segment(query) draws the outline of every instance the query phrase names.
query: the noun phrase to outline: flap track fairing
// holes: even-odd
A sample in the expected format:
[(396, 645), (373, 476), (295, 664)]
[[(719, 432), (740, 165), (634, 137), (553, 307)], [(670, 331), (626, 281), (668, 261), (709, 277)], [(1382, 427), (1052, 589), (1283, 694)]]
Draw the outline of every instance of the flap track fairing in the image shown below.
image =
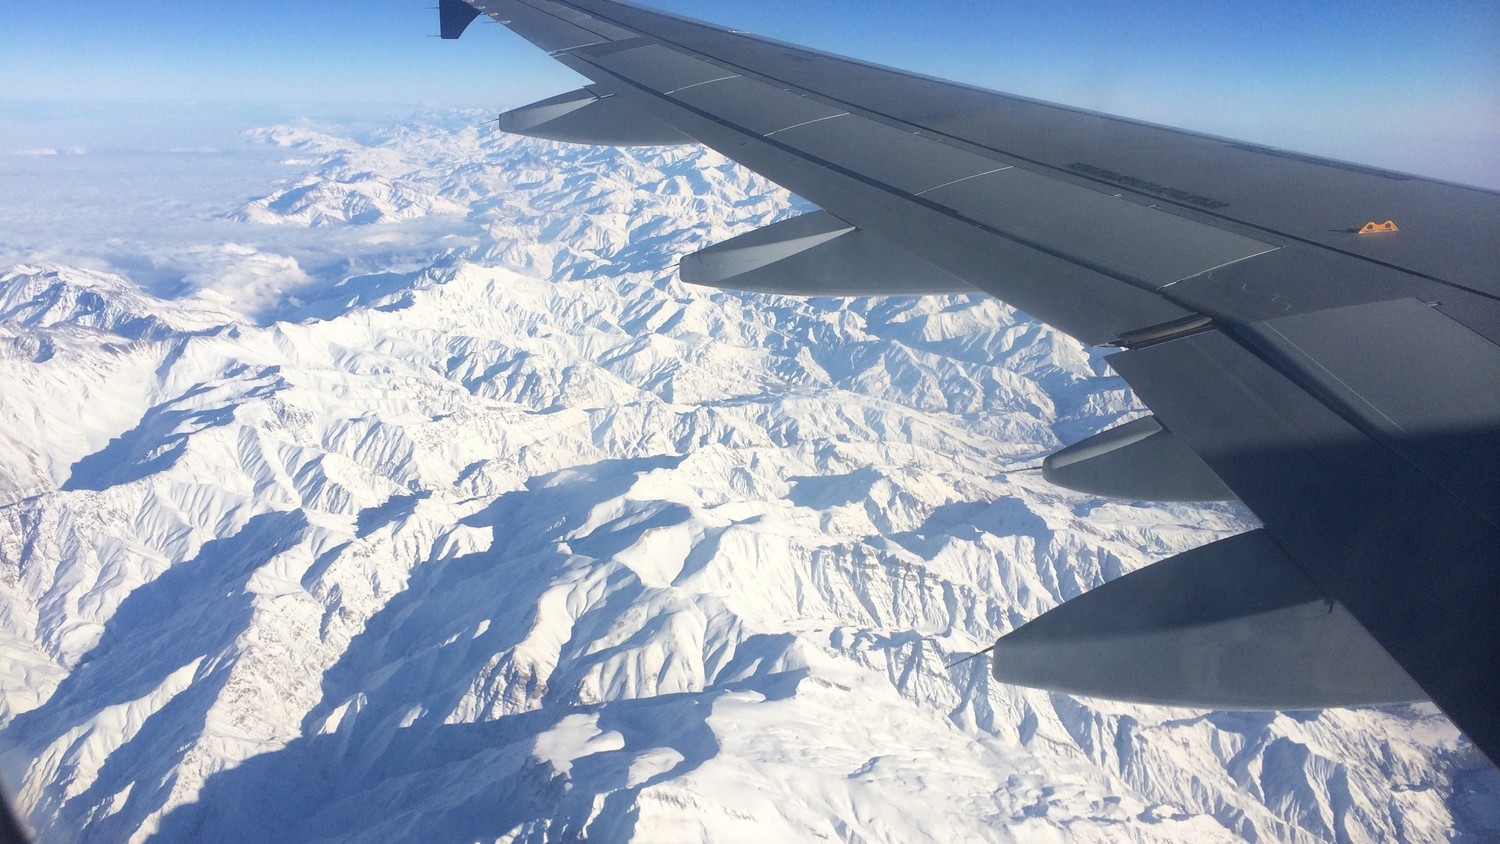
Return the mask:
[(653, 146), (686, 144), (693, 141), (687, 135), (630, 105), (627, 101), (617, 97), (598, 94), (587, 87), (500, 114), (497, 125), (504, 132), (543, 139), (598, 146)]
[(1260, 529), (1200, 547), (1126, 575), (1063, 604), (998, 640), (993, 653), (993, 677), (1007, 683), (1116, 700), (1213, 709), (1306, 709), (1425, 701), (1428, 696), (1341, 605), (1326, 598)]
[(1234, 494), (1197, 454), (1152, 416), (1145, 416), (1103, 431), (1051, 455), (1043, 461), (1043, 476), (1053, 484), (1089, 494), (1140, 501), (1224, 501), (1234, 499)]
[(921, 295), (978, 292), (962, 280), (822, 210), (794, 217), (739, 236), (684, 257), (679, 266), (683, 281), (725, 289), (799, 296), (826, 296)]

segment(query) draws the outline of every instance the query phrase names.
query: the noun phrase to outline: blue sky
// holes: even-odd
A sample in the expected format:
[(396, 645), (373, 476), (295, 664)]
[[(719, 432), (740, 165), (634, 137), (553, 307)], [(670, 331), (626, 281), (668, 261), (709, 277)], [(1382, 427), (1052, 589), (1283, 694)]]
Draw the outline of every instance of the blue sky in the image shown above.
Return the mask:
[[(1500, 2), (1320, 2), (1205, 3), (1164, 0), (1051, 2), (962, 0), (877, 3), (848, 0), (655, 0), (658, 7), (783, 39), (996, 89), (1316, 153), (1500, 188)], [(0, 105), (12, 126), (0, 131), (0, 147), (29, 140), (67, 146), (65, 134), (106, 113), (119, 141), (151, 135), (143, 115), (171, 112), (173, 131), (187, 131), (195, 118), (302, 112), (317, 114), (399, 112), (426, 105), (503, 108), (572, 88), (577, 80), (536, 50), (485, 19), (457, 43), (438, 40), (432, 0), (262, 0), (253, 4), (174, 0), (96, 6), (87, 11), (51, 0), (9, 0), (0, 39)], [(96, 125), (91, 140), (97, 145), (105, 130)]]

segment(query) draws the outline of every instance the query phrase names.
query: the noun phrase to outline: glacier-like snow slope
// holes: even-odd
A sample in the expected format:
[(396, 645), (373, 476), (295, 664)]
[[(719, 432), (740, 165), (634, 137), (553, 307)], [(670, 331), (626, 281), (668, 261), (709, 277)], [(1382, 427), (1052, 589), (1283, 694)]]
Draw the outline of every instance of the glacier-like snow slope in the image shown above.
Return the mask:
[[(1096, 353), (984, 297), (797, 300), (692, 289), (674, 279), (675, 256), (803, 209), (776, 188), (700, 148), (625, 151), (561, 146), (481, 133), (459, 121), (408, 122), (359, 137), (286, 125), (250, 133), (258, 153), (183, 154), (154, 163), (87, 156), (6, 160), (2, 172), (40, 190), (10, 192), (0, 208), (0, 401), (0, 770), (41, 841), (84, 841), (1293, 841), (1483, 840), (1500, 830), (1496, 774), (1432, 707), (1296, 713), (1207, 713), (1091, 701), (995, 684), (983, 659), (944, 667), (1058, 603), (1127, 571), (1250, 526), (1235, 507), (1150, 505), (1092, 499), (1047, 486), (1029, 468), (1048, 451), (1139, 410)], [(269, 194), (246, 200), (244, 172), (259, 173)]]

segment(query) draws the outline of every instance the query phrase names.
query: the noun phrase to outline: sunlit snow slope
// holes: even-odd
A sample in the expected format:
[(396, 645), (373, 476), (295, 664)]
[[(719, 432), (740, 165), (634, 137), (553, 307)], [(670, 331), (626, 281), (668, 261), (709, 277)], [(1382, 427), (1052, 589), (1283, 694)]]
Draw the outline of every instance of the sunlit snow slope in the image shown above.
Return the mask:
[[(1432, 707), (1314, 713), (1206, 713), (1089, 701), (995, 684), (983, 659), (944, 667), (1058, 603), (1149, 562), (1248, 528), (1249, 515), (1233, 507), (1158, 506), (1091, 499), (1050, 487), (1027, 469), (1046, 453), (1138, 410), (1098, 354), (984, 297), (796, 300), (690, 289), (670, 269), (678, 255), (805, 209), (769, 184), (700, 149), (608, 151), (491, 136), (454, 121), (410, 122), (361, 136), (285, 125), (250, 133), (267, 176), (260, 198), (244, 201), (192, 168), (224, 165), (214, 154), (179, 155), (128, 195), (109, 180), (140, 175), (141, 162), (33, 159), (3, 165), (33, 183), (94, 181), (67, 208), (35, 194), (4, 199), (0, 310), (0, 771), (41, 841), (480, 841), (1423, 841), (1496, 835), (1500, 805), (1493, 771)], [(25, 228), (27, 202), (58, 229)]]

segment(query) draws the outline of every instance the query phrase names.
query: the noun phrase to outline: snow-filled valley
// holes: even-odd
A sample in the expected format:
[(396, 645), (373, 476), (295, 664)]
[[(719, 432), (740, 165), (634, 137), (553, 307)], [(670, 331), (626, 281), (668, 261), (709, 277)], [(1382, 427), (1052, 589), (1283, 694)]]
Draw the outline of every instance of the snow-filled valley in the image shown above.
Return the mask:
[(248, 132), (246, 150), (111, 160), (104, 156), (9, 157), (0, 227), (0, 776), (39, 841), (1313, 841), (1495, 840), (1500, 834), (1500, 776), (1433, 706), (1281, 713), (1199, 712), (1087, 700), (996, 684), (982, 658), (946, 667), (1056, 604), (1131, 570), (1254, 525), (1242, 508), (1096, 500), (1047, 485), (1032, 468), (1047, 453), (1140, 411), (1100, 354), (983, 296), (803, 300), (692, 288), (675, 279), (679, 256), (808, 208), (769, 183), (698, 147), (616, 150), (543, 143), (475, 129), (469, 115), (446, 115), (359, 131), (291, 123)]

